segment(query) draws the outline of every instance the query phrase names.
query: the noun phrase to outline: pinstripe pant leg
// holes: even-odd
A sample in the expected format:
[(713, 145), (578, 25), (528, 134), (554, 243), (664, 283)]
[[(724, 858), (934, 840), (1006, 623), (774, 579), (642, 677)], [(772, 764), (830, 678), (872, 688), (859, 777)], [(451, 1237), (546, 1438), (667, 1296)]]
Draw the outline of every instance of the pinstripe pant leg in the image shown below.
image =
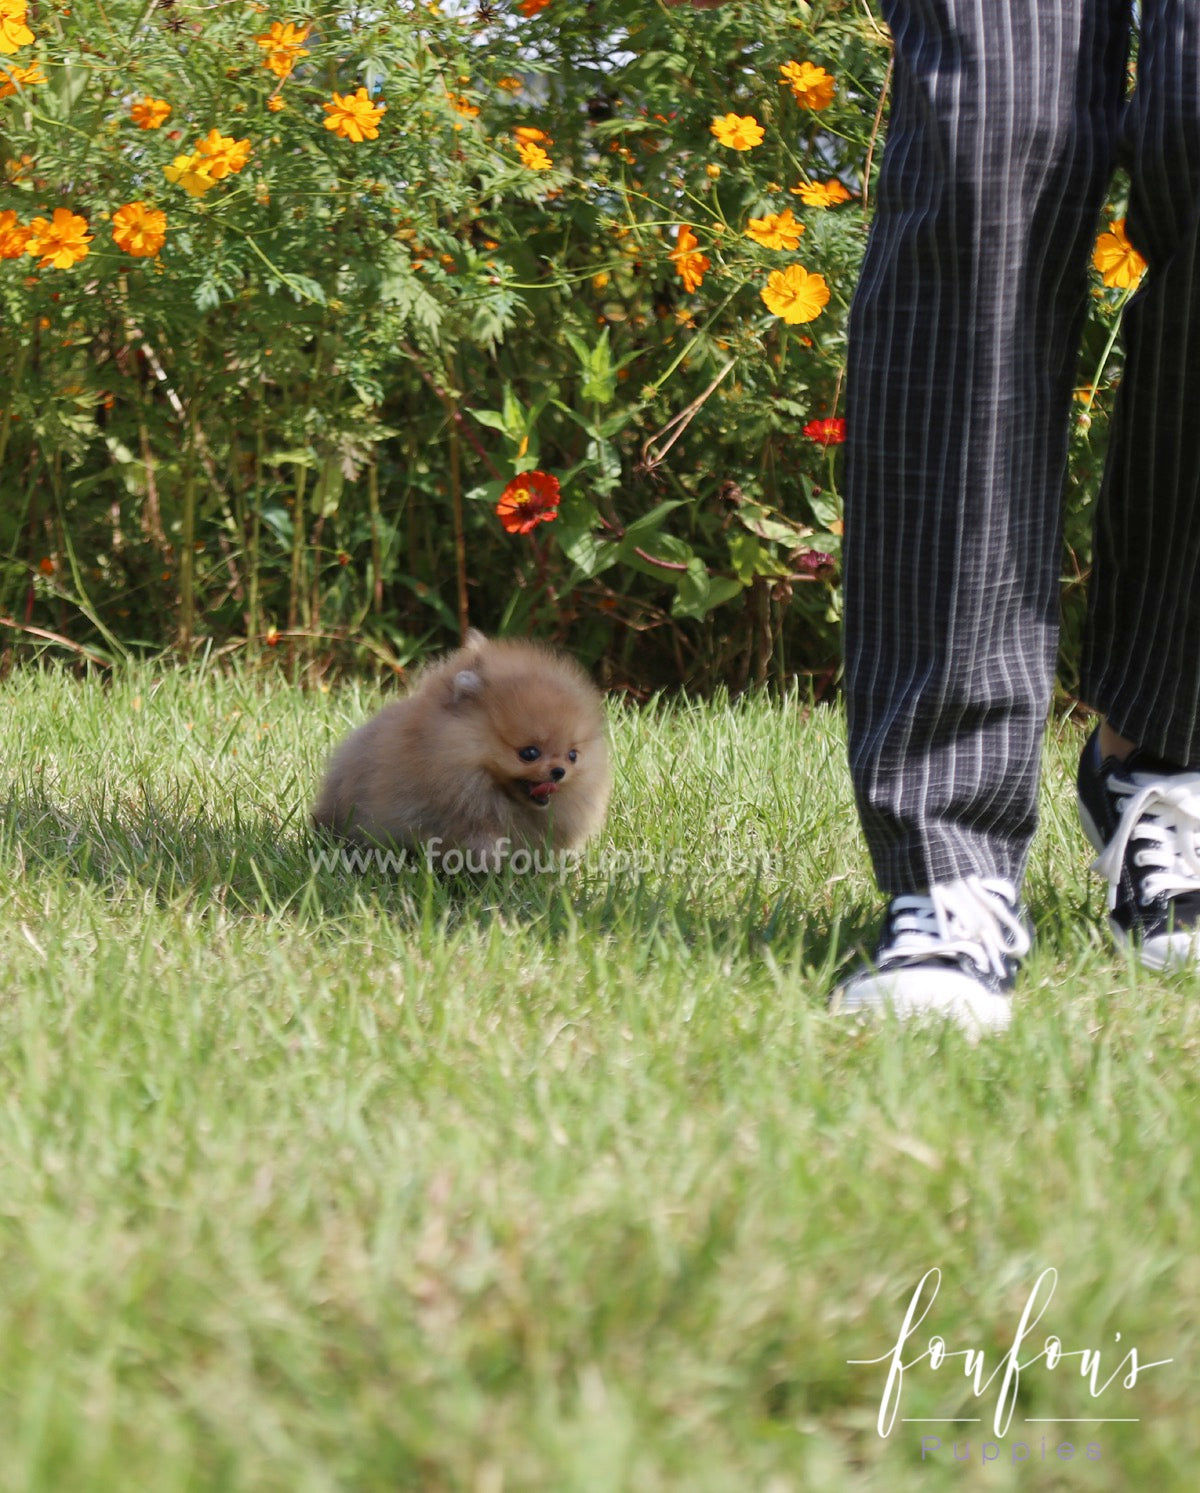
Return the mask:
[(971, 874), (1004, 876), (1020, 884), (1034, 827), (1040, 743), (1049, 703), (1057, 635), (1057, 582), (1070, 395), (1086, 297), (1086, 262), (1118, 135), (1128, 36), (1128, 0), (892, 0), (884, 5), (897, 47), (894, 97), (871, 235), (851, 314), (847, 402), (845, 601), (846, 686), (851, 768), (859, 810), (880, 885), (892, 894)]
[(1131, 198), (1126, 229), (1150, 265), (1143, 285), (1126, 310), (1123, 326), (1126, 359), (1097, 511), (1095, 553), (1084, 654), (1084, 695), (1122, 734), (1182, 765), (1200, 765), (1200, 7), (1192, 0), (1143, 0), (1137, 86), (1130, 112)]

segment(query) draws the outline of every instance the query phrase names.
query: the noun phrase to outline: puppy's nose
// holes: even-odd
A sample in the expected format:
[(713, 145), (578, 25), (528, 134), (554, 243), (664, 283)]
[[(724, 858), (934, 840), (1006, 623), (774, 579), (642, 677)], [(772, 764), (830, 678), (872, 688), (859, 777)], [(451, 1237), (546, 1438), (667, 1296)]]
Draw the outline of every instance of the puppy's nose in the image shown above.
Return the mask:
[(556, 782), (561, 780), (565, 775), (565, 767), (557, 766), (551, 769), (550, 776)]

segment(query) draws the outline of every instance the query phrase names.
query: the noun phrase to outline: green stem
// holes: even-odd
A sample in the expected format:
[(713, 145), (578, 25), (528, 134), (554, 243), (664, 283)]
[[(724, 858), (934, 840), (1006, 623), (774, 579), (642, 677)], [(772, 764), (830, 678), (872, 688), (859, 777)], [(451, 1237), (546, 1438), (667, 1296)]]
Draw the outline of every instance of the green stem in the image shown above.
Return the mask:
[(380, 515), (377, 459), (373, 457), (368, 467), (368, 498), (371, 540), (371, 609), (377, 614), (382, 613), (382, 548), (380, 526), (381, 520)]
[(185, 651), (191, 647), (195, 624), (195, 551), (196, 489), (197, 485), (196, 438), (197, 416), (195, 400), (193, 398), (188, 417), (179, 562), (180, 608), (179, 633), (179, 646)]
[(288, 627), (290, 631), (297, 626), (299, 614), (299, 603), (302, 589), (303, 551), (306, 534), (305, 511), (305, 494), (307, 482), (307, 467), (302, 465), (297, 468), (293, 513), (293, 538), (290, 586), (288, 605)]
[(255, 436), (255, 465), (250, 532), (247, 542), (247, 559), (249, 567), (247, 624), (249, 655), (253, 660), (258, 657), (261, 628), (260, 605), (260, 545), (262, 502), (262, 487), (265, 447), (262, 384), (260, 379), (258, 387), (258, 405)]
[(3, 420), (0, 424), (0, 474), (2, 470), (10, 434), (12, 418), (12, 406), (11, 394), (21, 387), (25, 368), (28, 358), (30, 343), (21, 343), (18, 348), (17, 355), (9, 379), (10, 397), (5, 407)]
[(1088, 396), (1084, 404), (1083, 415), (1089, 416), (1106, 366), (1119, 335), (1124, 309), (1137, 287), (1132, 285), (1125, 292), (1121, 300), (1117, 303), (1113, 326), (1103, 351), (1089, 390)]

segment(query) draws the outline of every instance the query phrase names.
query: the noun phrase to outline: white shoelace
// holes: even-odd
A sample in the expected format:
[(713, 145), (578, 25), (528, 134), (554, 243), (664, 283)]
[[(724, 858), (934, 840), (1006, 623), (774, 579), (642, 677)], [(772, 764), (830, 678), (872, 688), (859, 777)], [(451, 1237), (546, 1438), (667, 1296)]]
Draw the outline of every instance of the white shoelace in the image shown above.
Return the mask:
[(1125, 855), (1131, 840), (1147, 843), (1133, 853), (1134, 865), (1155, 868), (1143, 881), (1140, 894), (1145, 902), (1161, 896), (1200, 891), (1200, 773), (1173, 774), (1167, 777), (1135, 772), (1130, 780), (1110, 779), (1109, 790), (1124, 796), (1119, 805), (1120, 822), (1104, 852), (1094, 862), (1094, 869), (1109, 882), (1108, 907), (1115, 907)]
[(933, 885), (927, 894), (902, 895), (893, 900), (889, 944), (881, 952), (881, 959), (910, 961), (964, 955), (983, 973), (1003, 978), (1007, 975), (1006, 958), (1022, 956), (1030, 950), (1030, 939), (1012, 906), (1016, 901), (1016, 889), (1006, 880), (973, 877)]

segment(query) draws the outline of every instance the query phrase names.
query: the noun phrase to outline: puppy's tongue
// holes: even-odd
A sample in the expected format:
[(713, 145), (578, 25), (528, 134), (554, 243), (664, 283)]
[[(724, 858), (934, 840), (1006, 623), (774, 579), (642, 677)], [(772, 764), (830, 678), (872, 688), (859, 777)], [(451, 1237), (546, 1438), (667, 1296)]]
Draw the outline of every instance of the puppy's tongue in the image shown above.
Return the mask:
[(530, 797), (540, 802), (545, 802), (556, 790), (557, 784), (550, 780), (533, 784), (529, 790)]

